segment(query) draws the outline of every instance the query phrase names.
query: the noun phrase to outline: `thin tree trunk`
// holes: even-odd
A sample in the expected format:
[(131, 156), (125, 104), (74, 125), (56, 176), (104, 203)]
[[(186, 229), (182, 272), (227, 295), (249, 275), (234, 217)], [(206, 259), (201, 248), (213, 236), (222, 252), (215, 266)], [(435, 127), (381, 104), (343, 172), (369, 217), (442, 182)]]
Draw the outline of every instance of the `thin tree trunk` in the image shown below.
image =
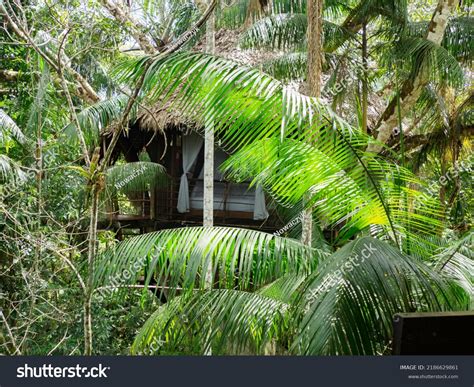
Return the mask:
[(97, 182), (93, 184), (91, 192), (92, 200), (90, 211), (90, 218), (88, 240), (88, 277), (86, 285), (86, 289), (83, 308), (84, 314), (84, 355), (92, 355), (93, 346), (92, 339), (93, 335), (92, 328), (92, 297), (94, 290), (94, 285), (93, 281), (94, 277), (94, 266), (97, 249), (97, 226), (99, 205), (100, 183)]
[(214, 202), (213, 198), (214, 194), (214, 140), (213, 123), (211, 119), (206, 123), (205, 134), (205, 140), (204, 181), (204, 192), (203, 215), (203, 227), (213, 227), (213, 212)]
[(308, 82), (309, 94), (310, 96), (319, 98), (321, 95), (321, 81), (323, 57), (322, 12), (323, 8), (323, 0), (309, 0), (307, 4), (308, 24)]
[[(439, 0), (438, 5), (431, 19), (426, 35), (426, 39), (431, 42), (440, 45), (444, 37), (445, 32), (449, 17), (451, 16), (458, 4), (460, 0)], [(400, 91), (400, 112), (402, 117), (408, 113), (420, 97), (424, 87), (428, 82), (426, 75), (426, 64), (422, 63), (417, 73), (414, 77), (405, 81)], [(366, 151), (378, 153), (382, 150), (383, 144), (387, 143), (398, 124), (397, 101), (397, 97), (392, 99), (382, 115), (377, 125), (378, 132), (377, 139), (379, 143), (370, 143)]]
[(362, 29), (362, 64), (363, 68), (362, 85), (362, 96), (361, 100), (362, 116), (362, 120), (361, 127), (363, 132), (367, 134), (368, 120), (368, 48), (367, 27), (367, 23), (365, 22)]
[[(204, 173), (203, 212), (203, 227), (213, 227), (214, 203), (214, 122), (212, 117), (207, 117), (205, 125), (204, 158)], [(215, 54), (215, 13), (214, 11), (207, 21), (206, 26), (206, 52), (210, 54)], [(212, 263), (212, 256), (209, 260), (205, 275), (205, 289), (212, 289), (213, 284), (212, 281), (213, 261)], [(204, 355), (208, 356), (212, 355), (212, 349), (209, 343), (204, 350)], [(206, 335), (205, 341), (208, 343), (212, 331), (212, 327)]]
[[(308, 72), (307, 76), (308, 82), (308, 95), (319, 98), (321, 95), (321, 81), (323, 54), (322, 50), (323, 45), (322, 38), (322, 18), (323, 0), (309, 0), (307, 5), (308, 23)], [(302, 231), (301, 242), (310, 247), (312, 240), (313, 228), (312, 213), (312, 209), (306, 209), (302, 215)], [(306, 202), (310, 197), (305, 197)]]
[[(204, 162), (204, 178), (203, 227), (213, 227), (214, 181), (214, 123), (212, 118), (208, 118), (205, 123)], [(213, 13), (206, 22), (206, 52), (210, 54), (215, 54), (215, 14)]]

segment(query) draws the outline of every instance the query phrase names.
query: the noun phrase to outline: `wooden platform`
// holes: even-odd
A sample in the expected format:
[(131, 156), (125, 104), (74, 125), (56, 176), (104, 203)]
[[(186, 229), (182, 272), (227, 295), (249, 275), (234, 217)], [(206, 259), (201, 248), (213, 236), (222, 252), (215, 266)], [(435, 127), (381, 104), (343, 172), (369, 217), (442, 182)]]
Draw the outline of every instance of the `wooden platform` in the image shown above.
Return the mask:
[[(115, 215), (111, 219), (99, 221), (99, 228), (112, 230), (129, 229), (139, 229), (141, 233), (156, 231), (181, 227), (185, 227), (202, 226), (202, 211), (201, 214), (183, 216), (177, 219), (171, 219), (165, 218), (159, 219), (150, 219), (150, 217), (137, 215)], [(218, 226), (244, 228), (248, 228), (266, 232), (273, 233), (281, 227), (266, 221), (257, 221), (245, 217), (239, 218), (225, 218), (221, 217), (216, 214), (213, 225)]]

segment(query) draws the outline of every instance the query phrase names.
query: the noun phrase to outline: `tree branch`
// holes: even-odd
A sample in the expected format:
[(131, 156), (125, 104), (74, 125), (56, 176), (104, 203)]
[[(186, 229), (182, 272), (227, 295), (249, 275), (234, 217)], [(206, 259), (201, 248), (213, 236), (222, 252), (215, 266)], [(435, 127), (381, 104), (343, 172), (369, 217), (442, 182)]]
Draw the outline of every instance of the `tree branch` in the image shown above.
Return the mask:
[[(16, 16), (10, 6), (10, 12), (8, 12), (4, 5), (3, 0), (0, 4), (0, 13), (4, 15), (8, 23), (18, 37), (25, 41), (57, 72), (58, 70), (58, 66), (54, 58), (54, 55), (47, 48), (41, 49), (39, 47), (34, 41), (28, 32), (26, 27), (21, 25), (18, 19), (15, 22)], [(77, 84), (76, 89), (77, 94), (80, 98), (89, 103), (95, 103), (99, 101), (99, 97), (93, 88), (84, 77), (83, 77), (75, 70), (61, 60), (61, 64), (66, 71), (74, 78)], [(9, 7), (8, 0), (6, 0), (5, 5), (6, 3)]]
[(209, 5), (207, 9), (199, 20), (195, 23), (193, 27), (181, 35), (174, 43), (167, 47), (161, 52), (150, 57), (146, 63), (145, 62), (143, 73), (138, 81), (134, 91), (130, 97), (121, 119), (120, 125), (118, 127), (114, 132), (112, 139), (102, 161), (101, 167), (101, 171), (105, 170), (109, 163), (113, 152), (123, 129), (127, 126), (130, 113), (139, 94), (148, 70), (151, 65), (154, 61), (159, 60), (177, 51), (189, 41), (206, 22), (213, 12), (217, 5), (218, 0), (213, 0)]
[[(438, 5), (432, 17), (426, 33), (426, 39), (431, 42), (439, 45), (443, 39), (447, 24), (449, 18), (454, 11), (460, 0), (439, 0)], [(397, 127), (398, 123), (397, 104), (397, 96), (390, 101), (384, 112), (383, 112), (375, 129), (378, 129), (377, 142), (370, 143), (366, 150), (370, 152), (379, 153), (392, 135), (393, 129)], [(425, 65), (422, 63), (414, 77), (406, 80), (403, 84), (399, 93), (400, 103), (400, 109), (402, 117), (407, 114), (420, 97), (424, 87), (429, 82), (424, 75), (424, 69)]]
[(107, 9), (114, 18), (122, 24), (131, 34), (142, 50), (147, 54), (153, 54), (157, 51), (150, 41), (145, 31), (145, 27), (136, 20), (131, 15), (127, 14), (121, 6), (116, 4), (111, 0), (101, 0), (102, 5)]

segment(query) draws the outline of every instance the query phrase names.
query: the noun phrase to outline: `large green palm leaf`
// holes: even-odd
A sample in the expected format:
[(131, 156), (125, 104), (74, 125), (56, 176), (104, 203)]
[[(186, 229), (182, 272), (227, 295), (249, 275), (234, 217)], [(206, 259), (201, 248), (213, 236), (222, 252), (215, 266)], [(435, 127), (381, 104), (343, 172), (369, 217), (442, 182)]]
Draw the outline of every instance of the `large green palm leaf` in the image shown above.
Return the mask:
[[(79, 124), (87, 142), (92, 145), (97, 145), (100, 136), (106, 128), (110, 127), (114, 122), (118, 121), (127, 105), (129, 97), (125, 95), (121, 94), (98, 102), (81, 110), (77, 115)], [(77, 141), (77, 131), (74, 123), (70, 123), (65, 129), (65, 133), (68, 139), (75, 141)], [(130, 121), (132, 124), (136, 116), (139, 104), (135, 103), (130, 113)]]
[(207, 228), (203, 227), (189, 227), (161, 231), (145, 234), (125, 240), (99, 258), (95, 267), (95, 287), (133, 284), (144, 271), (147, 275), (147, 284), (153, 275), (159, 285), (163, 285), (173, 293), (177, 289), (188, 291), (205, 286), (205, 274), (209, 265), (212, 265), (212, 283), (217, 287), (247, 289), (255, 289), (289, 273), (309, 273), (314, 269), (319, 261), (328, 254), (309, 248), (296, 241), (253, 230), (224, 227)]
[(470, 231), (464, 237), (451, 241), (441, 240), (442, 245), (433, 257), (432, 263), (433, 267), (444, 275), (453, 280), (470, 296), (471, 300), (474, 300), (474, 232)]
[[(259, 141), (237, 152), (223, 165), (230, 178), (240, 181), (253, 179), (267, 189), (281, 204), (301, 210), (298, 205), (309, 191), (310, 195), (307, 205), (313, 207), (315, 212), (328, 224), (339, 229), (339, 241), (346, 241), (362, 231), (369, 231), (373, 234), (384, 233), (396, 241), (410, 239), (413, 245), (442, 227), (440, 206), (434, 200), (429, 201), (418, 191), (407, 187), (414, 184), (423, 185), (409, 171), (376, 158), (356, 158), (357, 137), (353, 137), (351, 147), (344, 146), (342, 138), (326, 141), (322, 140), (311, 145), (301, 141), (289, 140), (282, 142), (278, 139), (270, 139)], [(415, 213), (411, 209), (413, 202), (422, 202)]]
[[(158, 309), (147, 321), (138, 333), (132, 346), (132, 353), (159, 353), (165, 349), (169, 351), (180, 349), (189, 338), (200, 338), (197, 343), (198, 353), (203, 353), (205, 348), (211, 347), (214, 354), (223, 353), (263, 353), (266, 345), (273, 339), (277, 338), (286, 330), (288, 319), (287, 313), (289, 305), (257, 293), (251, 293), (234, 290), (213, 290), (204, 292), (200, 291), (186, 297), (178, 297)], [(155, 348), (158, 341), (162, 344), (162, 348)]]
[[(307, 17), (305, 14), (280, 14), (270, 16), (260, 20), (253, 24), (249, 29), (245, 31), (241, 37), (241, 46), (245, 48), (267, 48), (281, 50), (306, 49)], [(348, 40), (355, 36), (343, 27), (326, 19), (323, 24), (324, 41), (324, 45), (330, 52), (332, 47), (338, 47)]]
[(164, 184), (168, 181), (165, 168), (161, 165), (157, 163), (141, 161), (111, 166), (106, 172), (106, 186), (111, 192), (118, 191), (125, 193), (149, 191), (147, 190)]
[(293, 350), (298, 353), (315, 355), (330, 354), (374, 355), (387, 352), (392, 334), (392, 316), (397, 312), (436, 311), (468, 308), (464, 299), (459, 297), (457, 292), (451, 283), (422, 263), (400, 253), (397, 249), (376, 239), (365, 237), (349, 243), (329, 258), (326, 263), (313, 277), (309, 278), (301, 300), (301, 308), (306, 312), (299, 326), (298, 336), (293, 345)]
[[(192, 116), (198, 115), (202, 123), (212, 119), (215, 124), (215, 131), (223, 147), (232, 150), (262, 138), (273, 136), (283, 136), (302, 135), (306, 132), (311, 132), (312, 128), (309, 124), (315, 116), (323, 117), (333, 125), (344, 132), (353, 130), (347, 124), (316, 99), (305, 96), (289, 88), (267, 74), (248, 66), (243, 66), (229, 60), (204, 54), (194, 53), (178, 53), (162, 59), (156, 59), (145, 75), (143, 93), (152, 101), (160, 100), (161, 104), (172, 100), (173, 105), (183, 113)], [(152, 58), (145, 58), (124, 62), (117, 69), (116, 74), (121, 81), (134, 83), (144, 70), (144, 64)]]
[(168, 351), (184, 351), (191, 340), (198, 348), (196, 353), (202, 353), (205, 348), (211, 347), (218, 354), (223, 350), (227, 353), (263, 353), (270, 342), (278, 343), (280, 350), (301, 354), (379, 354), (387, 351), (392, 333), (392, 318), (395, 313), (404, 312), (449, 310), (466, 307), (466, 300), (445, 277), (441, 276), (424, 264), (400, 253), (388, 244), (368, 237), (353, 241), (323, 261), (317, 271), (310, 275), (287, 275), (253, 293), (233, 290), (198, 291), (177, 297), (158, 309), (140, 330), (132, 347), (132, 353), (162, 353)]

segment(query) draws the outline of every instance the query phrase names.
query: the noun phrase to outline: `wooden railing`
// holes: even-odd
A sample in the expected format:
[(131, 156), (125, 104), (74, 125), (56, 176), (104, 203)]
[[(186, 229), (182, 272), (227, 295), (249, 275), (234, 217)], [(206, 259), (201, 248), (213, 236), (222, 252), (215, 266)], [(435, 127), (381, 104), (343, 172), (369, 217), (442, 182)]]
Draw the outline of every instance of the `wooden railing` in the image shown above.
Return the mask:
[[(147, 219), (166, 219), (171, 220), (176, 219), (189, 218), (202, 215), (202, 204), (196, 206), (191, 194), (195, 189), (201, 193), (203, 181), (199, 179), (188, 178), (190, 192), (191, 212), (182, 214), (177, 211), (178, 196), (180, 180), (179, 178), (173, 178), (167, 187), (158, 187), (150, 192), (137, 192), (128, 194), (126, 198), (122, 197), (117, 199), (116, 205), (114, 207), (114, 218), (125, 217)], [(250, 219), (253, 218), (253, 207), (248, 200), (243, 199), (247, 186), (223, 181), (215, 180), (215, 212), (216, 216), (224, 218), (233, 218), (233, 217)], [(233, 189), (243, 193), (242, 195), (232, 195)], [(242, 207), (243, 211), (235, 210)], [(216, 193), (221, 195), (216, 198)], [(253, 193), (247, 193), (247, 195), (253, 195)]]

